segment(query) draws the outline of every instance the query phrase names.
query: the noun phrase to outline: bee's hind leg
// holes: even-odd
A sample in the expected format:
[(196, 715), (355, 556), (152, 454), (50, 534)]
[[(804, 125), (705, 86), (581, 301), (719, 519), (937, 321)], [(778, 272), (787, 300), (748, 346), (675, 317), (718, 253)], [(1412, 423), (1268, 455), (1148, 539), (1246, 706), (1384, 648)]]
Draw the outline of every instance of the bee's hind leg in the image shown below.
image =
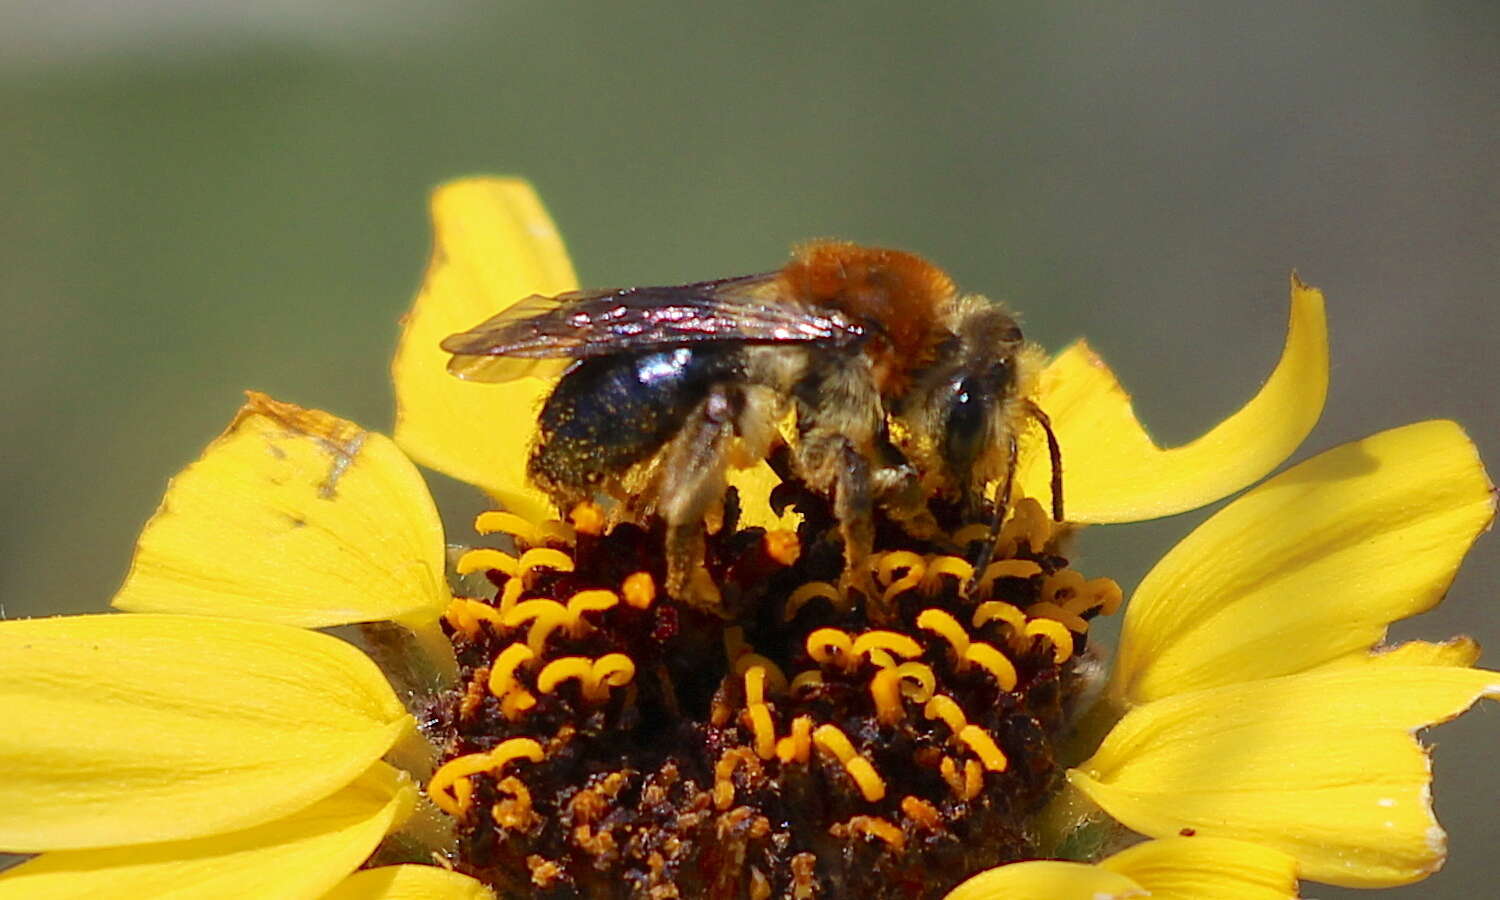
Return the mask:
[(852, 588), (864, 595), (873, 617), (881, 619), (880, 594), (873, 584), (868, 564), (874, 543), (874, 488), (870, 463), (847, 438), (840, 435), (805, 435), (797, 447), (802, 478), (816, 489), (831, 492), (834, 512), (844, 544), (845, 568), (839, 584), (846, 592)]
[(720, 593), (704, 567), (704, 519), (711, 507), (723, 497), (726, 487), (727, 452), (734, 433), (734, 403), (725, 388), (715, 386), (664, 450), (662, 458), (662, 479), (657, 490), (659, 513), (666, 522), (667, 591), (672, 597), (717, 614), (724, 614)]

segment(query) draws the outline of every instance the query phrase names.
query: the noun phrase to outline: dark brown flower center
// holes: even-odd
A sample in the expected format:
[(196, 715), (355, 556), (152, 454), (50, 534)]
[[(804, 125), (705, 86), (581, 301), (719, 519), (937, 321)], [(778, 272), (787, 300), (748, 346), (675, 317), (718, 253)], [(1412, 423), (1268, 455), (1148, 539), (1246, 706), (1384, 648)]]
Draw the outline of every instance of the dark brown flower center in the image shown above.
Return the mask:
[[(1053, 748), (1081, 683), (1074, 660), (1084, 647), (1088, 619), (1119, 604), (1119, 590), (1108, 578), (1087, 581), (1051, 551), (1053, 527), (1036, 503), (1023, 502), (1007, 524), (996, 558), (966, 596), (972, 569), (962, 556), (986, 536), (982, 527), (957, 528), (936, 542), (913, 539), (892, 522), (881, 521), (870, 572), (878, 599), (847, 602), (835, 587), (844, 561), (825, 504), (803, 491), (782, 491), (804, 517), (798, 535), (737, 527), (732, 496), (723, 525), (708, 539), (707, 568), (736, 616), (729, 622), (663, 596), (662, 530), (623, 524), (604, 534), (587, 508), (575, 529), (493, 520), (517, 534), (518, 558), (486, 550), (468, 555), (461, 568), (487, 568), (496, 596), (455, 601), (446, 618), (463, 672), (460, 688), (429, 711), (444, 763), (429, 785), (429, 795), (458, 820), (456, 867), (508, 893), (546, 897), (732, 898), (936, 897), (982, 868), (1035, 856), (1026, 825), (1061, 783)], [(888, 610), (876, 623), (864, 610)]]

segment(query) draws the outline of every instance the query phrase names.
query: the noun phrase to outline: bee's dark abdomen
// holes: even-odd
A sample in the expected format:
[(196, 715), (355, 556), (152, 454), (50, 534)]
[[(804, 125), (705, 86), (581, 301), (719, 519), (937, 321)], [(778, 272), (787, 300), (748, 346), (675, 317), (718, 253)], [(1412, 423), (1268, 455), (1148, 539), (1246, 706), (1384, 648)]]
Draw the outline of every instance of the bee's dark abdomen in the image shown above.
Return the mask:
[(564, 375), (544, 405), (539, 418), (539, 440), (528, 466), (533, 479), (550, 491), (576, 491), (597, 486), (605, 476), (617, 474), (646, 459), (671, 440), (714, 383), (734, 370), (739, 355), (731, 348), (698, 349), (682, 348), (638, 355), (615, 355), (580, 361)]

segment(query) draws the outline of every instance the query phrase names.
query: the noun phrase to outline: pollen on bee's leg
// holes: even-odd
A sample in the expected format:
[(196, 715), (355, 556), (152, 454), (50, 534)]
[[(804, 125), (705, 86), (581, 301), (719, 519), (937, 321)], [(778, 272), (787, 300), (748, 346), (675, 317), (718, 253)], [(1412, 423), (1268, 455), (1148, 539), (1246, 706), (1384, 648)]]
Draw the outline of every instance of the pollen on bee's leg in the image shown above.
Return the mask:
[(606, 526), (607, 520), (603, 509), (594, 503), (588, 501), (577, 504), (569, 513), (569, 520), (577, 533), (594, 537), (602, 535)]
[(766, 531), (762, 541), (766, 552), (770, 558), (783, 566), (793, 566), (800, 557), (802, 549), (800, 540), (795, 532), (778, 529)]
[(621, 592), (625, 601), (629, 606), (643, 610), (650, 608), (656, 597), (657, 590), (655, 580), (649, 572), (640, 571), (628, 575), (621, 584)]

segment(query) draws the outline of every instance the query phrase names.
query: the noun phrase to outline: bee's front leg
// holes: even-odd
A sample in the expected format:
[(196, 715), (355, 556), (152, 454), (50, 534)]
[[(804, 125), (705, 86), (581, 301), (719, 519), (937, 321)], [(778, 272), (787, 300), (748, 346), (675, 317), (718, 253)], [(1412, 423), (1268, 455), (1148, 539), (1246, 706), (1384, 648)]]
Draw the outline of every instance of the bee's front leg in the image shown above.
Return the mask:
[(721, 595), (704, 567), (704, 518), (711, 507), (723, 497), (726, 487), (727, 454), (734, 431), (734, 403), (724, 387), (714, 387), (662, 453), (662, 478), (658, 491), (658, 511), (666, 523), (667, 591), (675, 598), (720, 615), (724, 614)]

